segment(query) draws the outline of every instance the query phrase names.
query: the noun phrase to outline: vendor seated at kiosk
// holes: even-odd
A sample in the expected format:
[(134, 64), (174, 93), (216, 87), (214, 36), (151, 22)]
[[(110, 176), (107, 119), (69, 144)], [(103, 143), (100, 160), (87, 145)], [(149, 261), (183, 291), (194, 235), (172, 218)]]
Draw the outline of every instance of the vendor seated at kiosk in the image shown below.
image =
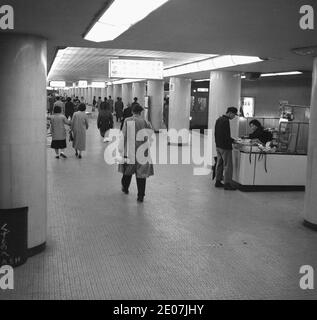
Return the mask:
[(249, 126), (252, 132), (247, 136), (242, 137), (242, 139), (258, 139), (261, 143), (265, 145), (265, 144), (273, 139), (273, 137), (272, 133), (265, 129), (258, 120), (255, 119), (250, 121)]

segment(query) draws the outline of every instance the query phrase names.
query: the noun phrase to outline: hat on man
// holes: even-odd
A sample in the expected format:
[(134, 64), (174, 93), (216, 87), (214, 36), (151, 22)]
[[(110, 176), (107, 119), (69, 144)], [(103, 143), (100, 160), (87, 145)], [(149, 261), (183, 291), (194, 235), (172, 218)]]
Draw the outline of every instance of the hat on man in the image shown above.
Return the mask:
[(236, 115), (238, 114), (238, 109), (234, 107), (228, 107), (226, 113), (232, 113)]

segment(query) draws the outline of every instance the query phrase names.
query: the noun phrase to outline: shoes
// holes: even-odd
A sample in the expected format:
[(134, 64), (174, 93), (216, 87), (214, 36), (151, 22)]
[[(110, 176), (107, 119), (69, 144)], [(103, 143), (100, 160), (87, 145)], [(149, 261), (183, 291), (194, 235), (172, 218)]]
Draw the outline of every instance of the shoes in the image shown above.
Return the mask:
[(224, 185), (221, 181), (217, 180), (215, 184), (215, 187), (218, 188), (223, 188), (224, 186)]
[(75, 156), (78, 157), (78, 152), (76, 150)]
[(54, 157), (57, 159), (60, 159), (60, 157), (58, 156)]
[(82, 159), (82, 157), (80, 153), (78, 156), (79, 159)]
[(129, 194), (129, 191), (123, 187), (121, 188), (123, 189), (121, 189), (123, 193), (128, 194)]
[(61, 153), (60, 156), (65, 159), (68, 157), (63, 153)]
[(144, 197), (139, 197), (137, 198), (137, 202), (143, 203), (142, 202), (144, 201)]
[(224, 186), (224, 190), (229, 190), (234, 191), (232, 190), (236, 190), (238, 189), (233, 186), (229, 184), (225, 184)]

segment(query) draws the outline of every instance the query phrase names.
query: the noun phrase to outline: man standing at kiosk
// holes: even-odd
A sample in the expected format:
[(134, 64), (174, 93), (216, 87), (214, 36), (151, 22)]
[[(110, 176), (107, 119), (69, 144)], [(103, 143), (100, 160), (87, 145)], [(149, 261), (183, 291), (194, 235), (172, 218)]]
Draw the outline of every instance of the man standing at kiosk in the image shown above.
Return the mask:
[[(230, 125), (229, 120), (234, 119), (238, 112), (237, 108), (233, 107), (228, 107), (226, 114), (218, 118), (215, 125), (215, 139), (217, 154), (216, 179), (215, 187), (220, 188), (224, 187), (225, 190), (237, 190), (232, 184), (232, 175), (233, 171), (232, 158), (232, 144), (235, 140), (231, 138)], [(223, 176), (224, 180), (224, 185), (221, 181)]]

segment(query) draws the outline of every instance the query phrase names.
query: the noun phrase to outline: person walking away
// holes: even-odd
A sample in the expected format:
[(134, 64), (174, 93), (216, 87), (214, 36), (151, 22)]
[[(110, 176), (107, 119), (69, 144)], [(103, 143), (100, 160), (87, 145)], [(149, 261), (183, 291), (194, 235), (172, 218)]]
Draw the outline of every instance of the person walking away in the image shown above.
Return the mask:
[[(120, 130), (124, 129), (123, 128), (125, 118), (126, 119), (130, 117), (132, 117), (133, 113), (132, 115), (132, 108), (130, 104), (128, 104), (126, 108), (123, 111), (123, 115), (122, 117)], [(139, 105), (138, 103), (137, 105)]]
[(59, 96), (57, 96), (56, 99), (55, 104), (54, 102), (53, 110), (55, 106), (57, 106), (61, 107), (61, 111), (62, 109), (61, 113), (64, 114), (65, 114), (65, 108), (64, 104), (61, 100)]
[(86, 147), (86, 130), (87, 130), (89, 126), (88, 124), (88, 120), (87, 116), (85, 112), (86, 108), (86, 104), (80, 104), (78, 108), (78, 111), (74, 113), (71, 123), (71, 129), (73, 136), (73, 147), (75, 150), (76, 158), (77, 156), (80, 160), (82, 157), (82, 151), (85, 151)]
[(113, 128), (113, 117), (109, 109), (104, 110), (104, 105), (101, 105), (97, 120), (97, 126), (100, 132), (100, 135), (104, 138), (107, 131)]
[(49, 114), (51, 115), (53, 114), (54, 106), (54, 98), (52, 94), (50, 92), (48, 100), (49, 106)]
[(101, 97), (98, 97), (97, 104), (98, 113), (100, 111), (100, 107), (102, 102)]
[(116, 120), (117, 122), (121, 121), (121, 120), (123, 116), (123, 107), (124, 107), (121, 97), (118, 97), (116, 102), (115, 105)]
[(114, 102), (111, 96), (109, 94), (108, 101), (111, 113), (115, 112), (114, 111)]
[(92, 106), (93, 104), (92, 111), (95, 111), (96, 103), (97, 105), (96, 96), (94, 96), (93, 99)]
[(66, 115), (61, 114), (62, 110), (60, 106), (56, 105), (53, 110), (54, 114), (48, 117), (51, 123), (51, 131), (52, 137), (51, 148), (55, 150), (57, 160), (61, 156), (62, 158), (66, 158), (68, 157), (64, 154), (64, 150), (67, 146), (66, 145), (66, 132), (65, 125), (70, 125), (70, 121), (64, 116)]
[[(150, 176), (154, 175), (154, 170), (152, 162), (150, 158), (149, 149), (149, 140), (153, 132), (152, 126), (149, 122), (142, 118), (141, 113), (143, 111), (143, 107), (136, 103), (132, 110), (133, 116), (125, 120), (122, 131), (124, 140), (124, 147), (119, 151), (124, 159), (135, 159), (134, 163), (124, 163), (120, 164), (118, 169), (123, 175), (121, 180), (122, 190), (125, 194), (129, 194), (129, 188), (133, 174), (136, 175), (138, 193), (137, 200), (139, 202), (143, 202), (145, 194), (146, 183), (146, 179)], [(148, 143), (148, 146), (142, 154), (147, 161), (141, 161), (138, 157), (138, 148), (142, 146), (144, 143)], [(144, 139), (144, 141), (140, 141), (136, 139), (138, 132), (143, 129), (147, 129), (147, 134)], [(128, 147), (130, 139), (134, 139), (135, 150)], [(130, 154), (132, 150), (135, 154)], [(132, 129), (134, 132), (130, 133)]]
[[(218, 118), (215, 125), (215, 140), (217, 153), (216, 180), (215, 187), (219, 188), (224, 187), (225, 190), (237, 190), (232, 184), (232, 175), (233, 171), (232, 158), (232, 144), (235, 140), (231, 138), (230, 125), (229, 120), (234, 119), (238, 112), (237, 108), (233, 107), (229, 107), (226, 112), (226, 114)], [(222, 177), (224, 177), (224, 184), (221, 183)]]
[(70, 96), (69, 98), (68, 96), (67, 101), (65, 105), (65, 116), (68, 120), (69, 117), (72, 118), (75, 111), (75, 107), (73, 103), (72, 102)]
[(99, 113), (101, 108), (104, 110), (110, 110), (110, 106), (108, 101), (106, 96), (105, 98), (104, 96), (104, 101), (102, 102), (100, 106), (99, 111)]
[(135, 98), (132, 100), (134, 100), (131, 105), (131, 109), (132, 108), (136, 105), (140, 103), (138, 103), (138, 98), (137, 97), (133, 97)]

